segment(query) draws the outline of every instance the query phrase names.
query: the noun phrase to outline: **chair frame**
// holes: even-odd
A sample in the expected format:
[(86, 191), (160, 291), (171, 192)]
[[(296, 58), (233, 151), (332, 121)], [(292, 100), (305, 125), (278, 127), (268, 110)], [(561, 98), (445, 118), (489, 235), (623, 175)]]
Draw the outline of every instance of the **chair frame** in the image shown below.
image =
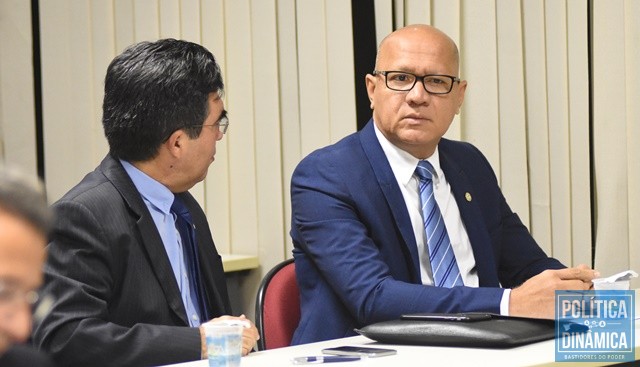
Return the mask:
[(258, 289), (256, 301), (255, 314), (255, 322), (258, 329), (260, 338), (257, 343), (258, 350), (261, 351), (266, 350), (266, 340), (264, 330), (264, 319), (263, 312), (266, 292), (269, 284), (275, 275), (285, 267), (293, 263), (295, 259), (291, 258), (281, 262), (272, 268), (264, 277)]

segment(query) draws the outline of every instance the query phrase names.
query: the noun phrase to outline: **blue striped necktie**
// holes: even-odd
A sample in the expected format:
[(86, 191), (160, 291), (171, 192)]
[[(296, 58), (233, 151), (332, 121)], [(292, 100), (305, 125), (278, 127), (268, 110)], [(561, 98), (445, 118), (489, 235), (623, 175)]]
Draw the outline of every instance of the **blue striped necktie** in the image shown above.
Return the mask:
[(441, 287), (450, 287), (464, 285), (460, 273), (442, 215), (435, 199), (432, 180), (434, 168), (428, 161), (423, 160), (419, 162), (415, 172), (419, 180), (419, 189), (422, 212), (423, 222), (425, 229), (431, 266), (433, 275), (434, 285)]

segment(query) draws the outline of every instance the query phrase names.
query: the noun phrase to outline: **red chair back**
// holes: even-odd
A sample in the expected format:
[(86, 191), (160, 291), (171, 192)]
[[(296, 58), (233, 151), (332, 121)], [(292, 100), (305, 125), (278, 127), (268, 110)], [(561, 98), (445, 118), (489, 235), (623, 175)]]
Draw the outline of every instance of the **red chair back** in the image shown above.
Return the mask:
[(259, 288), (256, 303), (256, 324), (260, 334), (258, 345), (258, 350), (265, 350), (289, 346), (300, 319), (300, 310), (299, 291), (295, 275), (295, 265), (292, 259), (287, 259), (277, 265), (266, 274)]

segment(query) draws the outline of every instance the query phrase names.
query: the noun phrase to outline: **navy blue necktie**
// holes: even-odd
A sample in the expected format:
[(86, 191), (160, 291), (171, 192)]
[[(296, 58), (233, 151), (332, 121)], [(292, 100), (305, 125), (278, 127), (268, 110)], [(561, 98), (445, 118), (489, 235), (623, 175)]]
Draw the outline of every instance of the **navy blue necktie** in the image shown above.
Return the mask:
[(423, 219), (427, 240), (430, 261), (433, 275), (434, 285), (442, 287), (450, 287), (463, 285), (462, 281), (453, 250), (440, 210), (434, 196), (433, 185), (433, 166), (427, 161), (424, 160), (419, 162), (415, 172), (419, 180), (419, 190), (422, 209)]
[(170, 211), (176, 215), (176, 225), (181, 237), (184, 257), (189, 276), (190, 293), (196, 297), (191, 301), (195, 302), (199, 310), (201, 322), (205, 322), (210, 319), (207, 310), (204, 287), (199, 267), (199, 260), (196, 239), (195, 230), (189, 210), (180, 199), (176, 195)]

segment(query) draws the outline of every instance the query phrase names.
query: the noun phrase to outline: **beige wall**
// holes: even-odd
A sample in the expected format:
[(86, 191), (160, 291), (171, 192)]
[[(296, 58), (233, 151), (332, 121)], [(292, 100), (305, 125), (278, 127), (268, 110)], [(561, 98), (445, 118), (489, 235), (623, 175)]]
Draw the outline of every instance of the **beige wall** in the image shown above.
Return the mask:
[[(595, 222), (597, 251), (596, 256), (596, 267), (606, 269), (617, 269), (629, 267), (637, 271), (640, 267), (640, 145), (640, 34), (640, 2), (633, 0), (601, 1), (594, 1), (593, 50), (593, 88), (594, 150), (596, 213)], [(636, 285), (640, 286), (640, 280), (636, 280)]]
[(37, 174), (36, 157), (34, 100), (32, 62), (31, 8), (28, 0), (2, 0), (0, 4), (0, 162), (4, 161), (9, 164), (18, 166), (32, 175)]
[[(232, 122), (207, 179), (193, 190), (207, 211), (220, 252), (257, 255), (262, 266), (241, 281), (249, 314), (260, 277), (277, 262), (291, 255), (289, 231), (289, 177), (296, 164), (305, 155), (356, 130), (354, 88), (364, 88), (364, 83), (354, 83), (350, 1), (338, 0), (59, 0), (40, 2), (45, 160), (48, 192), (52, 200), (58, 198), (99, 162), (107, 150), (100, 122), (103, 77), (109, 61), (130, 43), (166, 37), (182, 38), (203, 44), (212, 51), (222, 65), (226, 86), (225, 102)], [(588, 3), (582, 0), (375, 0), (378, 40), (392, 30), (392, 7), (399, 25), (421, 22), (437, 25), (458, 42), (462, 54), (461, 76), (470, 83), (461, 116), (456, 119), (447, 137), (471, 141), (489, 157), (512, 208), (518, 212), (544, 249), (567, 264), (591, 263), (591, 224), (590, 153), (595, 156), (597, 267), (608, 273), (629, 268), (640, 269), (638, 220), (640, 177), (639, 150), (634, 138), (640, 134), (640, 74), (640, 27), (640, 4), (632, 0), (593, 0), (593, 98), (594, 145), (591, 153), (589, 135)], [(1, 0), (0, 9), (0, 151), (4, 160), (35, 170), (29, 0)]]

